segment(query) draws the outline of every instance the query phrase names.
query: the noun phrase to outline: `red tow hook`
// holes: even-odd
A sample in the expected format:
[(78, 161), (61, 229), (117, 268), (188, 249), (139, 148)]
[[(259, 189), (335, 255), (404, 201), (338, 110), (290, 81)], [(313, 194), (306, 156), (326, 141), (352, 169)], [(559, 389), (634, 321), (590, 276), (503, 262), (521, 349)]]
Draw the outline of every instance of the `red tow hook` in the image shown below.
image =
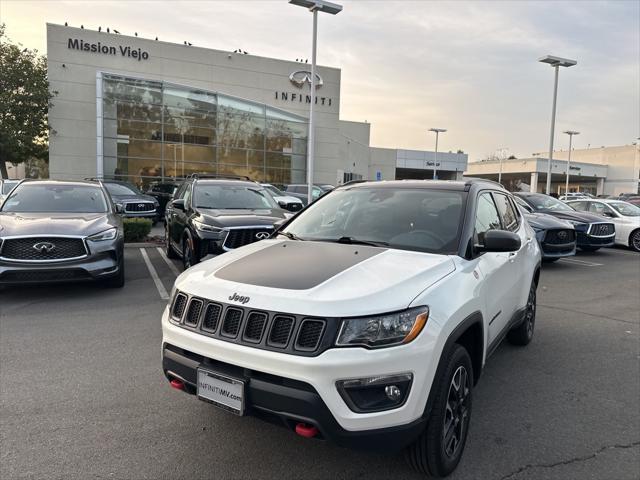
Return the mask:
[(299, 435), (306, 438), (311, 438), (316, 436), (319, 432), (315, 426), (302, 423), (298, 423), (295, 428), (295, 432)]
[(175, 378), (170, 380), (170, 386), (175, 389), (182, 390), (184, 390), (185, 387), (184, 382), (178, 379)]

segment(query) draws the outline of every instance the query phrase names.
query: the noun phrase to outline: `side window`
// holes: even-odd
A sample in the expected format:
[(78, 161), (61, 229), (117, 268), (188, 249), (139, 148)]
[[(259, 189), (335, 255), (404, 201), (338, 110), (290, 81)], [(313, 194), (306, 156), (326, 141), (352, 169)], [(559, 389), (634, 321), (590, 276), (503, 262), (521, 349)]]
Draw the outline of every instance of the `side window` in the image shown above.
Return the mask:
[(604, 205), (597, 202), (590, 202), (589, 205), (589, 212), (601, 215), (605, 214), (604, 213)]
[(586, 211), (588, 210), (587, 206), (587, 202), (583, 201), (578, 201), (580, 202), (570, 202), (569, 206), (578, 211)]
[(514, 196), (517, 205), (522, 208), (525, 212), (532, 213), (533, 211), (531, 207), (523, 200), (520, 198), (516, 196), (515, 198)]
[(178, 200), (183, 198), (185, 190), (186, 190), (187, 183), (184, 183), (180, 185), (180, 186), (177, 190), (174, 195), (174, 199)]
[(498, 193), (494, 193), (494, 198), (500, 214), (503, 223), (504, 229), (513, 232), (517, 231), (519, 224), (518, 219), (510, 202), (507, 196), (503, 194)]
[(192, 190), (192, 185), (188, 184), (186, 188), (184, 194), (184, 199), (185, 207), (187, 207), (188, 208), (190, 206)]
[(477, 238), (477, 242), (482, 245), (484, 244), (484, 236), (487, 231), (501, 229), (500, 217), (490, 193), (482, 193), (478, 198), (475, 226), (475, 233)]

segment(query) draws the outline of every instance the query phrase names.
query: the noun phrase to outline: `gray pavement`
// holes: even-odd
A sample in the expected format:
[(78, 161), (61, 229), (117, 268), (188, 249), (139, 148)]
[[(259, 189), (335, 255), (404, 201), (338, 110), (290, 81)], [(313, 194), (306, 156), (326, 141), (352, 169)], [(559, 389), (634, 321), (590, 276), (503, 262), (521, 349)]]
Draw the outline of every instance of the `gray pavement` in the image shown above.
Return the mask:
[[(127, 284), (123, 290), (106, 290), (97, 285), (70, 285), (0, 290), (0, 477), (4, 479), (105, 479), (366, 478), (417, 478), (398, 454), (381, 455), (345, 450), (323, 442), (301, 438), (284, 429), (255, 419), (235, 417), (170, 388), (162, 374), (160, 359), (160, 315), (165, 305), (139, 249), (126, 249)], [(505, 344), (492, 356), (474, 393), (473, 418), (464, 458), (451, 479), (640, 479), (640, 331), (640, 256), (623, 249), (609, 249), (544, 266), (541, 278), (536, 336), (526, 349)], [(170, 291), (175, 275), (156, 248), (146, 249), (151, 264), (166, 291)]]

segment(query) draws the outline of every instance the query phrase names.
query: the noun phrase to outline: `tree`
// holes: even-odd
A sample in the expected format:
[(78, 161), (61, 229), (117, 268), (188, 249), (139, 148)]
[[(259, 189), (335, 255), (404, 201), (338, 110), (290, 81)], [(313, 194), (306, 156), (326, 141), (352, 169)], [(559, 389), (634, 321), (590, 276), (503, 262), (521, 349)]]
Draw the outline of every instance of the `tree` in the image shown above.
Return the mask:
[(48, 79), (46, 57), (37, 54), (37, 50), (22, 49), (21, 45), (12, 43), (5, 35), (5, 25), (0, 23), (0, 176), (7, 178), (6, 162), (17, 164), (32, 158), (46, 160), (48, 156), (48, 139), (49, 135), (48, 116), (50, 101), (56, 92), (50, 92)]

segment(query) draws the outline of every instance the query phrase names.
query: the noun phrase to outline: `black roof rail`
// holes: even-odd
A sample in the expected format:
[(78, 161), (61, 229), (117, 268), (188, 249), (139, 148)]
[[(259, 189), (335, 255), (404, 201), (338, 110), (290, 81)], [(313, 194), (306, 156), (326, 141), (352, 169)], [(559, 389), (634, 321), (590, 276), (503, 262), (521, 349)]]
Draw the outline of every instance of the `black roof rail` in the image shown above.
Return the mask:
[(477, 177), (463, 177), (463, 180), (465, 180), (465, 187), (469, 188), (472, 184), (477, 183), (489, 183), (497, 186), (501, 188), (501, 189), (506, 189), (502, 184), (496, 181), (489, 179)]
[(193, 173), (185, 177), (185, 179), (219, 179), (240, 180), (254, 182), (251, 178), (247, 176), (227, 174), (213, 174), (207, 173), (201, 174), (197, 173)]
[(358, 180), (352, 180), (342, 184), (338, 186), (341, 187), (356, 184), (361, 183), (365, 183), (369, 182), (369, 180), (362, 179)]

